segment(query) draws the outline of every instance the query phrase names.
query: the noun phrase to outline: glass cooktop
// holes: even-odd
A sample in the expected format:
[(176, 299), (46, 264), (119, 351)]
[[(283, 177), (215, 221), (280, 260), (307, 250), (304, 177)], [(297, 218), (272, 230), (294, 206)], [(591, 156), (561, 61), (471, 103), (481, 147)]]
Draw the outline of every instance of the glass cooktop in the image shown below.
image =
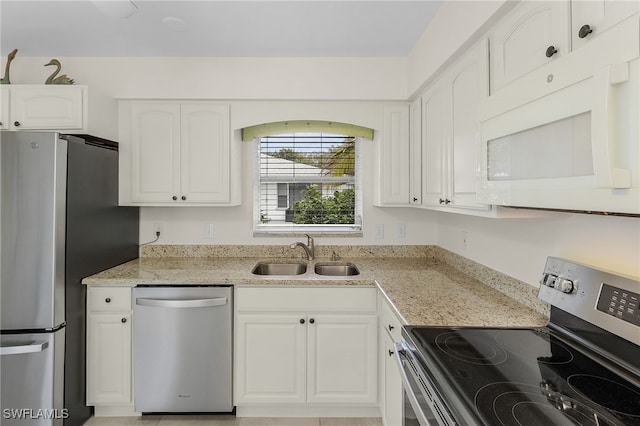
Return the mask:
[(548, 329), (524, 329), (408, 327), (409, 336), (416, 348), (418, 357), (424, 363), (436, 382), (445, 382), (447, 386), (435, 385), (449, 405), (461, 405), (482, 423), (488, 425), (536, 425), (640, 425), (640, 388), (602, 365), (580, 351), (553, 336)]

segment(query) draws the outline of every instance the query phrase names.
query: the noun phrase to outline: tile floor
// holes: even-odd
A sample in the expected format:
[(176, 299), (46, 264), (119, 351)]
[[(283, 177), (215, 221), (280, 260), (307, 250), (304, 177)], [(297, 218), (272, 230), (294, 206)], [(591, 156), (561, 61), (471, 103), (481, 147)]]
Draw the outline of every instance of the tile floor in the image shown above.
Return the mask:
[(111, 417), (91, 418), (83, 426), (206, 426), (382, 426), (381, 418), (246, 418), (237, 418), (231, 415), (150, 415), (139, 417)]

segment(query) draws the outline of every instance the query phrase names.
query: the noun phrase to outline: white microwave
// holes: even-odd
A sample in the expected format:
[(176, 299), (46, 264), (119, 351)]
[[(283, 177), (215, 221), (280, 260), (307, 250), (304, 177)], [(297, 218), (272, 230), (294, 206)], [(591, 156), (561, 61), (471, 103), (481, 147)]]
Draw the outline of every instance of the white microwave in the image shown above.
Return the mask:
[[(530, 77), (546, 78), (550, 83), (556, 76), (564, 80), (536, 99), (536, 85), (523, 82), (518, 90), (528, 92), (533, 100), (511, 107), (503, 94), (499, 95), (486, 105), (491, 116), (481, 122), (478, 196), (480, 201), (489, 204), (519, 207), (630, 214), (640, 214), (640, 64), (638, 40), (638, 18), (631, 27), (636, 36), (632, 44), (624, 47), (624, 55), (611, 48), (609, 53), (595, 57), (602, 43), (594, 43), (593, 49), (583, 48), (569, 55), (565, 62), (560, 61)], [(624, 61), (610, 61), (622, 57)]]

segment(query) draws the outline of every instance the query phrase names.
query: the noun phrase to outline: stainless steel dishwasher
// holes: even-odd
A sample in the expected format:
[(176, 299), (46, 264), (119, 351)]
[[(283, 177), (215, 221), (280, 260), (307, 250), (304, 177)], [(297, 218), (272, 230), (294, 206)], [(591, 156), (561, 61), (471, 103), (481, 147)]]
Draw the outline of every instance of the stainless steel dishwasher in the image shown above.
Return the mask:
[(232, 308), (233, 286), (182, 286), (178, 287), (156, 286), (142, 286), (134, 288), (134, 366), (135, 410), (139, 412), (232, 412)]

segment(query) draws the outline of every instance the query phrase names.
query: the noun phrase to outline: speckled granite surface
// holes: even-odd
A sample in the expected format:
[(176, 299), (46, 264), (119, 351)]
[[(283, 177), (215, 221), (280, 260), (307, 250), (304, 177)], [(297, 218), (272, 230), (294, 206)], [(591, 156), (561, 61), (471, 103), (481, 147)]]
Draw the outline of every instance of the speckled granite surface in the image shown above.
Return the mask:
[[(307, 262), (299, 257), (292, 258), (290, 249), (283, 251), (281, 247), (247, 246), (149, 246), (143, 252), (143, 257), (84, 279), (83, 283), (90, 285), (134, 286), (142, 284), (172, 285), (189, 284), (212, 284), (301, 286), (334, 285), (377, 286), (394, 306), (404, 323), (416, 325), (535, 326), (546, 324), (548, 308), (530, 297), (533, 287), (478, 265), (476, 279), (461, 270), (473, 265), (440, 248), (429, 246), (361, 246), (329, 246), (317, 248), (318, 259), (310, 262), (306, 273), (298, 276), (256, 276), (250, 272), (258, 261)], [(338, 263), (351, 262), (358, 266), (361, 275), (349, 277), (330, 277), (313, 274), (314, 263), (335, 263), (329, 260), (334, 252), (341, 257)], [(499, 290), (487, 284), (485, 280), (501, 282)], [(207, 257), (198, 257), (205, 252)]]

